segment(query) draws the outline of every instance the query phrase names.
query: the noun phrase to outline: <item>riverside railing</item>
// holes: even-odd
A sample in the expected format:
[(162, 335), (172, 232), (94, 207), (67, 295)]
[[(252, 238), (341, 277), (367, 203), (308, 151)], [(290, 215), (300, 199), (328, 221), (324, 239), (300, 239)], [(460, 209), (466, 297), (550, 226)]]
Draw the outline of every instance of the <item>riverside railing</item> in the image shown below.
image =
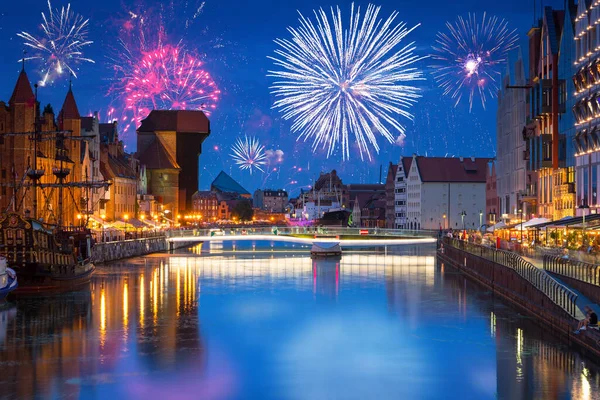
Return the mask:
[(257, 228), (247, 227), (237, 227), (235, 228), (223, 228), (179, 230), (170, 230), (163, 232), (169, 237), (204, 236), (223, 235), (223, 236), (244, 234), (249, 235), (263, 235), (267, 234), (280, 235), (299, 235), (336, 236), (345, 235), (368, 236), (411, 237), (437, 237), (440, 231), (410, 230), (384, 229), (378, 228), (355, 228), (333, 227), (261, 227)]
[(494, 262), (504, 266), (513, 270), (532, 285), (539, 290), (553, 302), (562, 308), (571, 316), (576, 317), (576, 302), (578, 295), (574, 292), (556, 280), (543, 269), (538, 268), (515, 253), (510, 252), (463, 241), (456, 239), (445, 237), (444, 244)]
[(550, 272), (597, 286), (600, 286), (600, 266), (594, 264), (562, 258), (563, 257), (544, 256), (543, 261), (543, 265), (544, 269)]

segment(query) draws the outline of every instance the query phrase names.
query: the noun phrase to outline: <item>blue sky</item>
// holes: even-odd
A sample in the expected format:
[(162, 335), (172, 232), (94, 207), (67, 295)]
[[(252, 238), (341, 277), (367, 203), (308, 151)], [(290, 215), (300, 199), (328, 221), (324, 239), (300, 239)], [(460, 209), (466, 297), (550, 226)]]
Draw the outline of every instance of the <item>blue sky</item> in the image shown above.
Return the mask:
[[(201, 188), (206, 188), (221, 169), (230, 174), (250, 191), (259, 187), (282, 188), (296, 192), (321, 172), (336, 167), (345, 183), (376, 182), (379, 178), (380, 164), (385, 172), (389, 161), (397, 162), (400, 156), (415, 153), (440, 156), (495, 156), (496, 101), (489, 100), (486, 111), (477, 103), (470, 113), (466, 102), (453, 108), (453, 102), (442, 97), (442, 91), (435, 86), (426, 62), (421, 63), (428, 80), (418, 84), (423, 90), (423, 97), (412, 110), (416, 121), (406, 124), (407, 136), (404, 148), (379, 140), (382, 150), (372, 161), (361, 161), (357, 152), (351, 153), (351, 159), (343, 163), (339, 153), (327, 158), (323, 152), (311, 153), (310, 143), (296, 142), (296, 136), (290, 132), (290, 123), (281, 119), (279, 111), (271, 109), (274, 99), (269, 90), (272, 79), (266, 76), (273, 63), (267, 58), (276, 48), (273, 38), (288, 37), (287, 26), (297, 26), (297, 10), (309, 16), (315, 8), (339, 5), (347, 16), (351, 2), (258, 0), (250, 1), (207, 0), (200, 14), (184, 35), (180, 28), (191, 15), (178, 7), (167, 28), (173, 30), (170, 40), (182, 40), (187, 47), (206, 55), (206, 68), (210, 71), (223, 93), (218, 108), (211, 117), (212, 135), (206, 140), (201, 159)], [(82, 115), (96, 110), (105, 111), (115, 97), (107, 94), (113, 74), (108, 57), (118, 35), (118, 21), (126, 16), (127, 11), (137, 6), (142, 9), (157, 9), (159, 2), (151, 1), (108, 0), (103, 2), (71, 1), (71, 8), (91, 20), (90, 39), (94, 41), (84, 54), (95, 60), (96, 64), (81, 64), (73, 88)], [(408, 38), (415, 41), (419, 55), (428, 55), (437, 31), (443, 29), (445, 22), (470, 12), (493, 14), (506, 19), (519, 33), (524, 55), (527, 51), (527, 32), (533, 23), (533, 2), (510, 0), (499, 2), (470, 0), (461, 2), (434, 0), (425, 2), (380, 0), (372, 3), (382, 6), (381, 15), (386, 18), (394, 9), (400, 12), (399, 18), (410, 26), (421, 24)], [(0, 59), (0, 100), (8, 101), (20, 68), (17, 62), (23, 50), (23, 41), (15, 34), (23, 30), (38, 34), (42, 11), (47, 11), (47, 2), (40, 0), (23, 0), (5, 4), (0, 15), (0, 45), (3, 55)], [(267, 149), (282, 149), (285, 159), (276, 172), (269, 174), (249, 174), (236, 168), (229, 157), (231, 144), (243, 134), (257, 136)], [(69, 84), (66, 76), (40, 91), (41, 103), (53, 103), (56, 110), (60, 108)], [(32, 81), (38, 76), (39, 64), (32, 60), (26, 67)], [(124, 137), (129, 150), (135, 149), (135, 136), (130, 133)], [(562, 8), (562, 0), (544, 4)], [(53, 1), (53, 7), (60, 7), (68, 3)], [(355, 2), (365, 7), (369, 2)], [(214, 43), (223, 44), (215, 49)]]

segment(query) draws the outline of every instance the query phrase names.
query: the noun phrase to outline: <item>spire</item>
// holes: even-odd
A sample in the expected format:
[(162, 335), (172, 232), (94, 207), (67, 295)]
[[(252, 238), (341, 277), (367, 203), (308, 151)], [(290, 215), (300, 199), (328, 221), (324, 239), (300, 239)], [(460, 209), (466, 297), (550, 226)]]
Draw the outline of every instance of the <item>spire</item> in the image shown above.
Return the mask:
[(26, 73), (24, 69), (22, 69), (17, 80), (16, 84), (10, 99), (9, 102), (10, 105), (17, 104), (22, 104), (24, 103), (33, 105), (35, 100), (34, 94), (32, 90), (30, 82)]
[(76, 102), (73, 94), (71, 80), (69, 86), (69, 90), (64, 101), (62, 108), (58, 117), (62, 120), (69, 119), (80, 119), (80, 116)]

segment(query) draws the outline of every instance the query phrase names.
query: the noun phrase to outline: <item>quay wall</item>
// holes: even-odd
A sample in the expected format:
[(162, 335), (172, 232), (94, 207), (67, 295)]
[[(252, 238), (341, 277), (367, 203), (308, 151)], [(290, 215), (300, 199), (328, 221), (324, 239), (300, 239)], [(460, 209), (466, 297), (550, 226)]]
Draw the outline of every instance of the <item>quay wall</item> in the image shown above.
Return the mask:
[(552, 301), (543, 293), (516, 272), (510, 268), (460, 249), (445, 245), (442, 250), (438, 251), (438, 261), (460, 270), (471, 279), (494, 291), (494, 293), (518, 308), (525, 314), (531, 316), (543, 328), (553, 332), (565, 342), (575, 345), (587, 355), (600, 361), (600, 332), (593, 330), (583, 331), (578, 335), (572, 334), (578, 322), (563, 309)]
[(99, 243), (95, 244), (92, 250), (92, 259), (95, 264), (100, 264), (112, 261), (161, 252), (165, 252), (177, 248), (183, 248), (198, 243), (180, 242), (169, 245), (164, 236), (145, 238)]

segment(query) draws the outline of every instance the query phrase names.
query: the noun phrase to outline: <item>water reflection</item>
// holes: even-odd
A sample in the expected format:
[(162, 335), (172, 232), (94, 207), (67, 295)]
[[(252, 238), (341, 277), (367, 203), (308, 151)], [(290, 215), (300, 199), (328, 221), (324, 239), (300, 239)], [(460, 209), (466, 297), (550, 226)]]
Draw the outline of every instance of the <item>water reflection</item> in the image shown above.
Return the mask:
[(553, 398), (592, 398), (599, 392), (600, 380), (596, 366), (560, 344), (556, 338), (447, 266), (437, 265), (431, 249), (414, 247), (388, 255), (346, 252), (341, 260), (312, 260), (304, 253), (204, 252), (197, 246), (193, 252), (134, 259), (99, 268), (88, 290), (50, 297), (18, 299), (15, 306), (0, 311), (0, 385), (9, 398), (235, 398), (504, 398), (508, 399)]

